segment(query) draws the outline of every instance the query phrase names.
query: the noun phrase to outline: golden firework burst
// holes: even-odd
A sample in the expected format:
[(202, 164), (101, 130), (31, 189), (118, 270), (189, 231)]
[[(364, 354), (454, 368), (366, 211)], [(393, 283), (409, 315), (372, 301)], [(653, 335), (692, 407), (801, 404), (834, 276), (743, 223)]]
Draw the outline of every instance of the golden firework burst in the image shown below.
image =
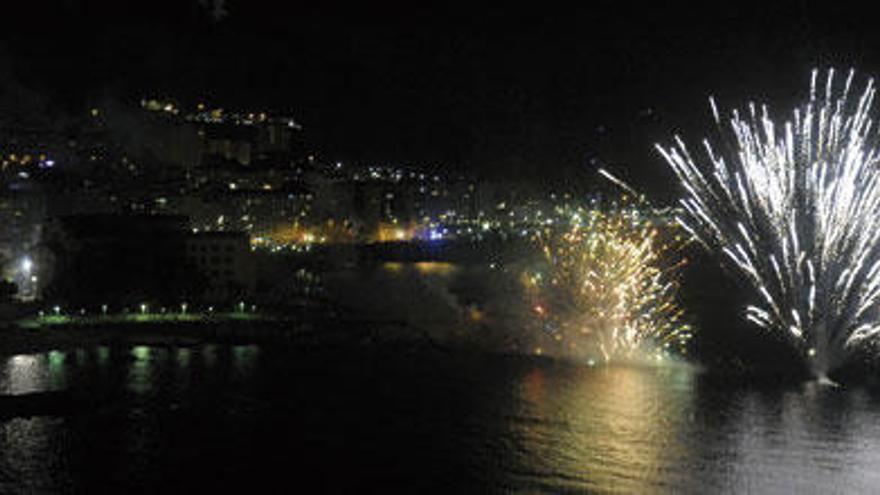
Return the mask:
[(675, 226), (667, 226), (645, 213), (649, 209), (624, 206), (611, 211), (580, 211), (570, 225), (562, 230), (546, 230), (536, 238), (542, 253), (539, 268), (522, 274), (532, 311), (542, 330), (543, 338), (565, 355), (613, 360), (634, 358), (639, 352), (659, 357), (670, 351), (683, 351), (692, 329), (683, 319), (683, 311), (677, 302), (678, 274), (685, 261), (680, 253), (684, 243)]

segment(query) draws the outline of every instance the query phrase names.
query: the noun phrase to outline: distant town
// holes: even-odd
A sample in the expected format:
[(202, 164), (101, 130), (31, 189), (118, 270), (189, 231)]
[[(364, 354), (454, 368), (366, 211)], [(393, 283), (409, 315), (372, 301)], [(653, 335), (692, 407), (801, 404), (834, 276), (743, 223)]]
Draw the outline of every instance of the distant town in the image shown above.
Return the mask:
[[(603, 187), (595, 187), (587, 194), (572, 190), (544, 191), (450, 172), (444, 165), (379, 165), (349, 164), (327, 159), (309, 143), (305, 129), (291, 116), (269, 111), (233, 111), (200, 102), (188, 109), (171, 100), (144, 98), (136, 105), (95, 106), (61, 125), (6, 122), (0, 130), (0, 300), (43, 303), (48, 311), (108, 312), (174, 308), (181, 313), (187, 306), (208, 308), (284, 300), (303, 290), (288, 268), (310, 262), (357, 263), (367, 260), (474, 258), (493, 263), (502, 247), (524, 245), (535, 232), (574, 221), (587, 209), (601, 205)], [(651, 209), (645, 212), (667, 221), (670, 211)]]

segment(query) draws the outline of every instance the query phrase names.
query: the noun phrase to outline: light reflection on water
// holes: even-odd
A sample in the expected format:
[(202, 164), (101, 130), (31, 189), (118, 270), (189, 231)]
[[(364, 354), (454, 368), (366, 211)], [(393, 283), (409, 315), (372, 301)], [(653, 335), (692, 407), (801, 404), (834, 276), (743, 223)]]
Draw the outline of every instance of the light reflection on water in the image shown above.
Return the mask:
[(106, 365), (110, 357), (110, 349), (106, 346), (98, 346), (97, 350), (97, 354), (98, 364), (102, 366)]
[(59, 487), (68, 485), (66, 466), (61, 463), (54, 453), (58, 451), (58, 444), (63, 444), (64, 439), (63, 426), (64, 420), (60, 418), (38, 417), (40, 418), (16, 418), (0, 423), (0, 493), (56, 493)]
[(291, 461), (307, 450), (313, 461), (294, 473), (305, 478), (318, 475), (328, 462), (348, 473), (346, 482), (357, 484), (394, 479), (403, 487), (418, 488), (434, 474), (448, 470), (450, 491), (477, 489), (532, 492), (589, 491), (621, 493), (718, 492), (869, 492), (880, 480), (880, 396), (863, 389), (845, 390), (809, 385), (757, 388), (719, 384), (686, 368), (582, 367), (527, 360), (501, 360), (460, 363), (453, 358), (416, 358), (396, 363), (391, 355), (376, 361), (354, 355), (328, 362), (253, 345), (231, 346), (213, 344), (193, 347), (106, 347), (16, 355), (0, 360), (0, 395), (69, 390), (77, 397), (109, 396), (109, 401), (74, 412), (48, 410), (36, 417), (0, 417), (0, 491), (96, 491), (170, 479), (185, 483), (223, 469), (263, 476), (261, 454), (283, 441)]
[(202, 358), (204, 363), (206, 367), (211, 368), (215, 366), (217, 362), (218, 354), (218, 346), (213, 344), (209, 344), (202, 347), (201, 352)]
[(11, 356), (5, 360), (5, 370), (0, 375), (0, 393), (15, 395), (29, 393), (60, 390), (65, 388), (66, 380), (65, 358), (64, 353), (57, 351), (42, 354), (22, 355)]
[(239, 345), (232, 348), (232, 353), (234, 361), (234, 368), (239, 377), (247, 377), (254, 371), (255, 365), (256, 367), (260, 348), (256, 345)]
[(688, 453), (679, 439), (683, 428), (692, 416), (693, 406), (690, 401), (694, 378), (690, 371), (681, 369), (659, 370), (618, 367), (608, 368), (533, 369), (521, 380), (521, 391), (526, 411), (512, 423), (513, 433), (521, 437), (523, 449), (521, 461), (528, 473), (523, 482), (531, 481), (547, 488), (619, 490), (625, 493), (649, 493), (663, 490), (663, 484), (669, 482), (669, 469), (688, 462)]
[(151, 393), (154, 385), (153, 367), (155, 366), (153, 355), (157, 352), (146, 346), (137, 346), (132, 349), (131, 355), (134, 359), (130, 367), (128, 381), (130, 390), (139, 395)]
[(188, 368), (191, 360), (191, 353), (190, 349), (184, 347), (178, 349), (176, 355), (177, 362), (179, 367), (183, 369)]

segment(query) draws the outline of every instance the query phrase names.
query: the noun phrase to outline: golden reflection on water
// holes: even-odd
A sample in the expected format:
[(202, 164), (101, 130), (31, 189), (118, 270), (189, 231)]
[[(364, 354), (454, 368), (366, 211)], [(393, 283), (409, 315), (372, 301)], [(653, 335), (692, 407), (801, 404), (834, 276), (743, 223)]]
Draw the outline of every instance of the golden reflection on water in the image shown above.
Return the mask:
[(387, 262), (383, 263), (382, 267), (387, 271), (397, 273), (395, 272), (400, 272), (404, 268), (404, 264), (399, 262)]
[(526, 375), (521, 384), (522, 397), (525, 402), (525, 410), (514, 426), (523, 442), (523, 463), (534, 478), (550, 479), (567, 489), (607, 491), (625, 493), (650, 493), (663, 491), (663, 485), (669, 483), (670, 470), (665, 467), (687, 462), (688, 454), (680, 440), (683, 429), (692, 417), (692, 402), (693, 374), (687, 369), (660, 369), (614, 366), (616, 367), (554, 369), (551, 377), (546, 376), (547, 370), (536, 368)]
[(413, 265), (417, 271), (422, 274), (439, 275), (448, 275), (454, 272), (456, 268), (456, 265), (446, 262), (418, 262)]
[(418, 273), (422, 275), (439, 275), (443, 276), (453, 274), (458, 267), (454, 263), (445, 262), (430, 261), (426, 262), (403, 263), (401, 262), (386, 262), (381, 265), (387, 272), (396, 273), (402, 272), (406, 269), (413, 269)]

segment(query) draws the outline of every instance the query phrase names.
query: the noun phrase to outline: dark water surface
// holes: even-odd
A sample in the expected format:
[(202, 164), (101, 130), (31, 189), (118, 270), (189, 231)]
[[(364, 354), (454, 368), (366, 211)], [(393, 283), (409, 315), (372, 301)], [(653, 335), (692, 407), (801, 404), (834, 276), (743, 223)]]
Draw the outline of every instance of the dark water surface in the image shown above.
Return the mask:
[(880, 396), (865, 390), (820, 387), (809, 384), (757, 388), (722, 384), (687, 369), (623, 367), (593, 368), (536, 360), (471, 354), (457, 357), (430, 351), (300, 350), (281, 347), (207, 345), (185, 348), (99, 347), (0, 357), (0, 394), (68, 391), (33, 417), (0, 417), (0, 493), (217, 493), (293, 493), (306, 488), (336, 492), (512, 492), (723, 493), (766, 492), (807, 493), (874, 492), (880, 484)]

